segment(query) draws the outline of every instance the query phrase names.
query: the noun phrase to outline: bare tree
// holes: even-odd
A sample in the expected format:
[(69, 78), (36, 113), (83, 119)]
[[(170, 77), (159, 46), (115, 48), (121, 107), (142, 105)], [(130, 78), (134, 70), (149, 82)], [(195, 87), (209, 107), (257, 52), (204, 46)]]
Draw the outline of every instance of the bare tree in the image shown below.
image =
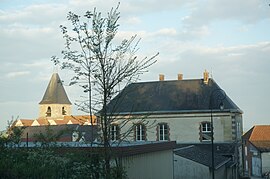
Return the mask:
[[(83, 100), (76, 103), (80, 110), (86, 112), (91, 116), (98, 112), (99, 116), (99, 124), (102, 132), (101, 139), (102, 146), (104, 147), (105, 166), (106, 178), (110, 178), (110, 162), (111, 158), (110, 141), (110, 126), (118, 117), (112, 117), (111, 112), (107, 111), (107, 106), (116, 95), (127, 85), (137, 80), (140, 75), (148, 70), (146, 69), (157, 61), (155, 59), (158, 53), (148, 59), (147, 57), (140, 59), (136, 56), (140, 39), (137, 39), (136, 35), (131, 37), (132, 38), (122, 40), (118, 45), (114, 45), (117, 32), (119, 26), (118, 21), (120, 17), (120, 13), (118, 12), (119, 4), (116, 8), (112, 8), (106, 17), (102, 17), (102, 14), (95, 9), (92, 11), (87, 11), (83, 17), (71, 12), (68, 13), (67, 18), (71, 23), (72, 30), (70, 32), (68, 27), (62, 25), (60, 26), (65, 42), (65, 48), (62, 52), (64, 58), (61, 60), (53, 55), (52, 60), (55, 64), (60, 64), (62, 69), (68, 69), (73, 71), (74, 75), (71, 80), (70, 85), (76, 84), (83, 88), (84, 94), (87, 94)], [(91, 117), (91, 122), (93, 125), (93, 120)]]

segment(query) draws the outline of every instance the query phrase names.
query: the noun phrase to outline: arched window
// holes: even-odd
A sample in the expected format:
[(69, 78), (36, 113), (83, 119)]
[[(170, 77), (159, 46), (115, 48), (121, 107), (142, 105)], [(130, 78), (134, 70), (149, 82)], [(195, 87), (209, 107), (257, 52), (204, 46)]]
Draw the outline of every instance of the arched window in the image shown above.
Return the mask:
[(138, 123), (140, 124), (135, 124), (135, 132), (134, 136), (136, 141), (142, 141), (146, 140), (146, 128), (144, 124)]
[(158, 129), (158, 140), (162, 141), (166, 141), (169, 140), (169, 127), (167, 123), (161, 123), (157, 125)]
[(120, 129), (119, 125), (115, 124), (112, 124), (110, 129), (111, 139), (113, 141), (119, 140), (120, 138)]
[(62, 107), (62, 115), (66, 115), (66, 112), (65, 107)]
[(200, 126), (200, 140), (203, 142), (207, 141), (211, 141), (211, 123), (207, 121), (206, 122), (202, 122)]
[(47, 109), (46, 116), (47, 117), (51, 117), (51, 109), (50, 105)]

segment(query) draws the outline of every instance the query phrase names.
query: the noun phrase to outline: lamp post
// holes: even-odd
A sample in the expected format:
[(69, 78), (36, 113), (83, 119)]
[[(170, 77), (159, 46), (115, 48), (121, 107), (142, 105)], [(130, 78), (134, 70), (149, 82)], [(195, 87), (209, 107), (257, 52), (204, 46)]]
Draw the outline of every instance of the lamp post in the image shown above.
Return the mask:
[[(223, 110), (224, 108), (223, 100), (226, 98), (226, 94), (222, 89), (218, 88), (211, 91), (210, 96), (209, 106), (211, 114), (210, 117), (211, 115), (211, 155), (212, 163), (211, 161), (212, 173), (212, 179), (215, 179), (215, 173), (214, 156), (214, 137), (213, 116), (213, 110), (214, 104), (217, 104), (217, 107), (219, 107), (219, 109)], [(213, 103), (213, 100), (216, 100), (216, 103)], [(212, 98), (215, 97), (214, 99)]]

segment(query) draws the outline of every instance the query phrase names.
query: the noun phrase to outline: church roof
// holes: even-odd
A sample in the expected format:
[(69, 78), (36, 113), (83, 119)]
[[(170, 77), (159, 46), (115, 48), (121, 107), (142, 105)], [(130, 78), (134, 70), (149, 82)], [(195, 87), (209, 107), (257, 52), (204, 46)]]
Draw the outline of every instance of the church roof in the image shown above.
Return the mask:
[(43, 98), (39, 104), (71, 104), (66, 93), (61, 80), (58, 74), (59, 73), (53, 73), (52, 77), (51, 78), (45, 93), (43, 97)]
[[(204, 111), (209, 112), (212, 106), (213, 110), (219, 110), (219, 106), (221, 99), (222, 90), (213, 79), (209, 79), (209, 83), (204, 83), (203, 79), (193, 79), (189, 80), (182, 80), (160, 81), (147, 82), (133, 83), (129, 85), (120, 93), (112, 100), (108, 106), (107, 111), (111, 113), (146, 113), (179, 112), (187, 112), (196, 111), (200, 112)], [(243, 113), (238, 107), (228, 96), (223, 94), (225, 99), (222, 99), (222, 103), (224, 104), (224, 111), (226, 110)], [(211, 106), (210, 98), (212, 102)]]

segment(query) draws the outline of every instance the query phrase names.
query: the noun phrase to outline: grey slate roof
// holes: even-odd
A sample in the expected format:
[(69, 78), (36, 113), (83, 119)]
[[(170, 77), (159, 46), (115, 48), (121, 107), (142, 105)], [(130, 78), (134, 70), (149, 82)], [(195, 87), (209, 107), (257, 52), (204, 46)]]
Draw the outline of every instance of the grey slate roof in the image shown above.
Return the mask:
[[(234, 142), (230, 142), (226, 143), (222, 142), (224, 143), (214, 143), (214, 152), (220, 155), (227, 156), (233, 156), (235, 154), (235, 150), (236, 144)], [(211, 143), (180, 143), (178, 144), (177, 144), (176, 148), (181, 148), (186, 147), (192, 145), (197, 147), (203, 150), (206, 150), (211, 151)]]
[[(213, 91), (217, 89), (221, 89), (216, 83), (213, 79), (209, 79), (208, 84), (204, 84), (203, 79), (193, 79), (191, 80), (183, 80), (163, 81), (145, 82), (137, 83), (133, 83), (124, 88), (122, 92), (112, 100), (108, 107), (108, 111), (112, 113), (125, 113), (132, 112), (136, 113), (145, 112), (166, 112), (203, 111), (210, 110), (210, 96)], [(226, 98), (222, 101), (224, 105), (224, 110), (230, 110), (237, 111), (243, 113), (234, 102), (226, 94)], [(219, 109), (220, 100), (220, 96), (221, 90), (218, 90), (212, 94), (212, 109), (215, 110)]]
[[(85, 141), (90, 142), (92, 138), (93, 140), (97, 138), (98, 137), (97, 130), (97, 126), (86, 125), (70, 124), (65, 124), (67, 125), (63, 125), (39, 126), (31, 126), (23, 128), (22, 141), (26, 141), (27, 136), (27, 132), (28, 134), (29, 141), (39, 141), (37, 137), (37, 135), (42, 134), (48, 137), (47, 135), (49, 134), (55, 136), (59, 136), (59, 141), (72, 141), (72, 135), (74, 131), (76, 131), (80, 133), (85, 133), (84, 135)], [(93, 131), (93, 139), (92, 136), (92, 129)]]
[[(198, 146), (191, 145), (186, 147), (176, 149), (174, 152), (174, 154), (193, 161), (199, 163), (208, 167), (211, 167), (212, 165), (212, 155), (211, 150), (207, 150), (202, 148)], [(217, 169), (222, 166), (229, 162), (231, 159), (227, 157), (225, 157), (216, 153), (214, 153), (214, 163), (215, 169)]]
[(54, 73), (51, 78), (45, 93), (43, 97), (43, 98), (39, 104), (71, 104), (66, 93), (61, 80), (58, 74), (59, 73)]

